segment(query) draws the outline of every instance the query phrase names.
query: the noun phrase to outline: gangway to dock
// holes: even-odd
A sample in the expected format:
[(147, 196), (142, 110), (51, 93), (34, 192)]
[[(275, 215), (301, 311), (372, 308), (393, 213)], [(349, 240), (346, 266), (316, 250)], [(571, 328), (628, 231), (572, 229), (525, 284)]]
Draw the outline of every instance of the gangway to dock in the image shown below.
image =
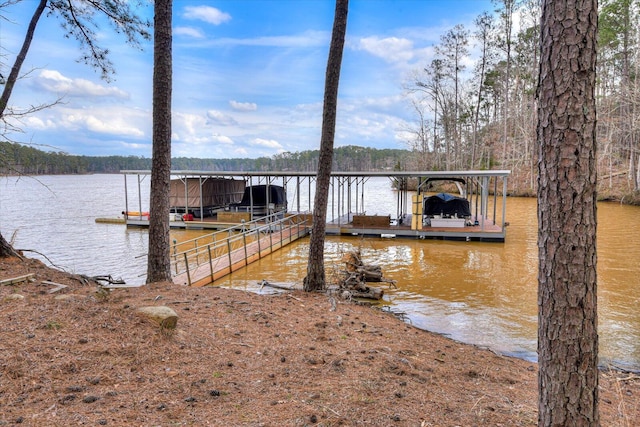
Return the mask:
[(281, 218), (272, 215), (260, 219), (243, 223), (241, 229), (236, 226), (190, 240), (173, 244), (171, 258), (171, 269), (174, 283), (191, 286), (203, 286), (214, 283), (215, 281), (268, 255), (288, 244), (309, 234), (311, 226), (307, 215), (292, 215)]

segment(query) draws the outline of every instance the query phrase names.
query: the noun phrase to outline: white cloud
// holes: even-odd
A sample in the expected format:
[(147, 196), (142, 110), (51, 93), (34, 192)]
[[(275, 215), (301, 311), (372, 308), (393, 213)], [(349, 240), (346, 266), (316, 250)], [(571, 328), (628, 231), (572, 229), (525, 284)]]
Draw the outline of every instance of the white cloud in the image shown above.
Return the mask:
[(117, 118), (106, 121), (93, 116), (88, 116), (83, 119), (86, 128), (92, 131), (104, 134), (114, 134), (123, 136), (138, 137), (144, 137), (144, 132), (134, 126), (131, 126), (126, 120), (122, 120), (122, 118)]
[(38, 117), (32, 115), (27, 117), (23, 120), (25, 127), (32, 129), (41, 130), (54, 129), (56, 124), (49, 120), (44, 120)]
[(232, 109), (236, 110), (237, 111), (256, 111), (257, 109), (257, 104), (255, 103), (244, 103), (232, 100), (229, 103)]
[(252, 140), (250, 144), (253, 146), (257, 146), (269, 148), (281, 149), (283, 148), (281, 144), (274, 140), (269, 140), (260, 138), (256, 138)]
[(234, 150), (234, 155), (238, 157), (246, 157), (250, 154), (249, 153), (245, 148), (239, 147)]
[(414, 57), (414, 48), (413, 43), (410, 39), (396, 37), (380, 38), (373, 36), (360, 39), (357, 48), (382, 59), (389, 63), (408, 62)]
[(217, 135), (213, 135), (213, 141), (221, 144), (228, 145), (233, 145), (234, 143), (232, 139), (230, 137), (223, 135), (215, 134)]
[(174, 140), (187, 144), (191, 147), (196, 146), (224, 145), (225, 146), (234, 145), (234, 141), (231, 137), (217, 133), (212, 132), (211, 122), (208, 118), (198, 114), (180, 113), (174, 113), (173, 128), (175, 132), (173, 136)]
[(82, 79), (73, 79), (66, 77), (56, 70), (45, 70), (40, 72), (34, 83), (39, 89), (62, 95), (74, 97), (112, 97), (120, 99), (129, 99), (128, 93), (116, 87), (112, 87), (96, 84), (88, 80)]
[(227, 158), (234, 157), (236, 152), (240, 149), (232, 138), (226, 135), (218, 134), (207, 132), (200, 132), (199, 134), (186, 136), (181, 138), (174, 134), (172, 141), (172, 155), (176, 157), (220, 158)]
[(132, 143), (125, 141), (121, 141), (120, 144), (122, 146), (136, 151), (145, 150), (149, 148), (149, 145), (147, 144), (136, 143)]
[(194, 142), (195, 143), (206, 142), (208, 138), (200, 136), (202, 129), (207, 128), (207, 121), (205, 117), (196, 114), (182, 113), (178, 113), (174, 112), (173, 116), (172, 129), (175, 134), (171, 137), (177, 140)]
[(231, 15), (223, 12), (216, 8), (208, 6), (187, 6), (183, 15), (185, 18), (199, 20), (216, 25), (222, 24), (231, 20)]
[(175, 27), (173, 30), (173, 34), (176, 35), (180, 35), (201, 39), (205, 37), (204, 33), (199, 29), (191, 27)]
[(216, 110), (208, 110), (207, 113), (207, 117), (208, 119), (207, 124), (211, 124), (223, 126), (230, 126), (237, 125), (236, 120), (232, 117), (223, 113), (223, 112)]
[(116, 135), (132, 137), (143, 137), (145, 132), (130, 124), (130, 119), (123, 116), (119, 117), (108, 117), (108, 114), (101, 114), (100, 117), (92, 114), (87, 114), (81, 111), (76, 111), (72, 114), (64, 115), (60, 117), (60, 126), (68, 130), (72, 130), (77, 131), (83, 129), (102, 134)]

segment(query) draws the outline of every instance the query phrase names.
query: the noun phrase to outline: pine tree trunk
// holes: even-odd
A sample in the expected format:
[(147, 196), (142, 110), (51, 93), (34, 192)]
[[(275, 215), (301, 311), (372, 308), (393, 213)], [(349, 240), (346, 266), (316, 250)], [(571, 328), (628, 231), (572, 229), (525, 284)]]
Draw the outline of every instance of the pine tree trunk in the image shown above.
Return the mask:
[(330, 183), (336, 121), (338, 90), (344, 44), (346, 32), (348, 8), (348, 0), (336, 0), (336, 5), (333, 29), (326, 74), (322, 129), (321, 142), (314, 203), (312, 232), (310, 240), (309, 257), (307, 275), (304, 280), (304, 291), (314, 291), (324, 289), (325, 285), (324, 254), (324, 246), (326, 226), (326, 216)]
[(153, 143), (150, 200), (149, 245), (147, 275), (147, 283), (162, 281), (171, 281), (170, 256), (169, 214), (170, 206), (169, 196), (170, 191), (171, 153), (171, 103), (172, 81), (172, 0), (156, 0), (154, 8), (154, 63), (153, 86)]
[(538, 202), (539, 290), (538, 296), (539, 426), (556, 426), (565, 425), (598, 426), (598, 375), (596, 213), (596, 143), (595, 80), (597, 21), (597, 0), (545, 0), (543, 4), (537, 138), (539, 154)]

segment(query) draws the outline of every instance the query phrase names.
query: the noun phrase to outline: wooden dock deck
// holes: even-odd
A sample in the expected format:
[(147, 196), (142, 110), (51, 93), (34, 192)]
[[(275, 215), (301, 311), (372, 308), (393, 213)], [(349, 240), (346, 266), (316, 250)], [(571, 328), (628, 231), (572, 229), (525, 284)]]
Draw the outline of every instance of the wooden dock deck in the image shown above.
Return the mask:
[(364, 225), (354, 225), (354, 214), (348, 214), (327, 223), (326, 233), (330, 235), (360, 235), (369, 236), (392, 237), (470, 241), (504, 242), (506, 237), (506, 230), (490, 220), (478, 218), (478, 225), (466, 225), (462, 227), (442, 227), (424, 226), (420, 228), (412, 228), (412, 215), (407, 215), (400, 224), (395, 220), (377, 221)]
[(290, 243), (309, 234), (310, 226), (307, 222), (305, 217), (292, 216), (266, 224), (248, 228), (243, 232), (236, 233), (224, 239), (205, 245), (198, 246), (176, 254), (172, 256), (172, 269), (175, 273), (173, 279), (174, 283), (192, 286), (202, 286), (214, 283), (215, 281), (268, 255)]

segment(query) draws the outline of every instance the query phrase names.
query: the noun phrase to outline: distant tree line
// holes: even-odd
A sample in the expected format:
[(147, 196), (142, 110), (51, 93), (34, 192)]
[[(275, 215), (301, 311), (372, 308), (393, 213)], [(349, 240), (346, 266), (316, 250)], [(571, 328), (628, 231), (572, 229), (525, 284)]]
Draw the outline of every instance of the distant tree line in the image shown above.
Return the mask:
[[(536, 149), (536, 117), (540, 42), (540, 2), (536, 0), (492, 0), (495, 10), (482, 13), (469, 28), (459, 24), (449, 29), (434, 47), (436, 55), (430, 63), (425, 64), (406, 84), (408, 99), (414, 111), (414, 121), (406, 128), (406, 144), (414, 153), (407, 168), (419, 170), (507, 169), (512, 171), (509, 187), (513, 193), (520, 194), (535, 191), (538, 155)], [(596, 86), (598, 118), (598, 149), (597, 158), (600, 180), (599, 191), (607, 192), (618, 184), (628, 192), (640, 193), (640, 68), (640, 0), (601, 0), (599, 10), (598, 65)]]
[[(59, 152), (48, 152), (17, 143), (0, 142), (0, 173), (4, 175), (84, 174), (91, 173), (118, 173), (122, 170), (151, 170), (151, 159), (137, 156), (80, 156)], [(278, 154), (271, 157), (218, 159), (190, 158), (182, 157), (172, 158), (172, 170), (223, 171), (300, 171), (304, 172), (317, 171), (319, 153), (317, 149), (293, 153), (287, 152)], [(400, 164), (405, 164), (410, 151), (399, 149), (378, 149), (354, 146), (334, 148), (333, 171), (380, 171), (397, 169)]]

